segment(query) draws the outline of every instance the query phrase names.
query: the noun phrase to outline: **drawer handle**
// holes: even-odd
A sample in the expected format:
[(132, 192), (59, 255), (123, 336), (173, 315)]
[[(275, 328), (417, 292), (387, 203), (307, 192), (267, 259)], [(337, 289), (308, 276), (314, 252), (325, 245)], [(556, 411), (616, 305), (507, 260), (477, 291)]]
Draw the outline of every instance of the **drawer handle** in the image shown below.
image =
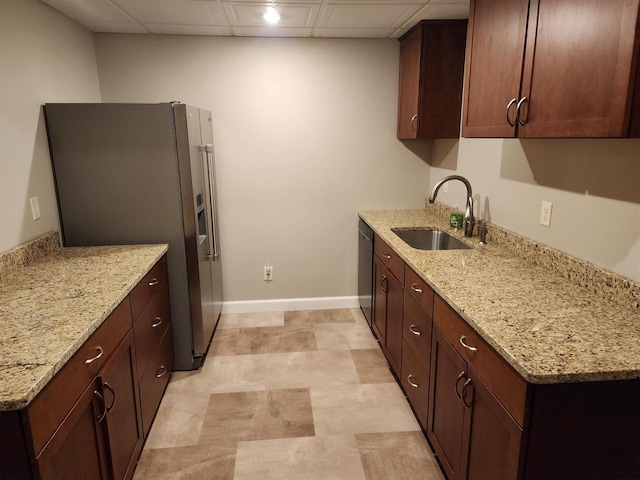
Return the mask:
[(460, 344), (465, 348), (471, 351), (472, 352), (477, 352), (477, 348), (475, 347), (473, 347), (465, 343), (465, 340), (467, 340), (466, 335), (465, 337), (464, 335), (460, 337)]
[(420, 336), (421, 334), (421, 332), (416, 330), (415, 331), (416, 325), (410, 325), (409, 327), (409, 331), (413, 334), (417, 336)]
[(415, 283), (414, 282), (411, 286), (412, 290), (417, 293), (423, 293), (423, 290), (417, 287), (419, 286)]
[(385, 253), (382, 254), (384, 258), (389, 259), (391, 259), (391, 255), (390, 255), (385, 252)]
[(415, 388), (419, 388), (419, 385), (413, 381), (412, 380), (413, 377), (410, 373), (407, 377), (407, 381), (411, 386)]
[(104, 419), (107, 413), (106, 404), (104, 400), (104, 397), (96, 390), (94, 390), (93, 395), (99, 399), (103, 407), (103, 410), (101, 414), (96, 417), (96, 418), (98, 422), (102, 422)]
[(385, 293), (387, 292), (387, 288), (388, 284), (386, 273), (381, 276), (380, 286), (383, 293)]
[[(161, 377), (167, 373), (167, 370), (165, 366), (164, 365), (160, 365), (162, 366), (157, 370), (156, 374), (156, 378), (160, 378)], [(161, 373), (158, 373), (159, 372)]]
[(155, 320), (156, 322), (151, 325), (152, 328), (155, 328), (159, 326), (163, 323), (163, 319), (162, 321), (161, 317), (156, 317)]
[(466, 376), (464, 371), (461, 371), (456, 380), (454, 384), (454, 388), (456, 396), (461, 400), (462, 400), (462, 397), (460, 393), (459, 394), (458, 385), (460, 380), (464, 378)]
[(109, 407), (105, 407), (107, 412), (111, 412), (112, 411), (116, 404), (116, 393), (112, 386), (107, 382), (105, 380), (104, 384), (104, 388), (110, 391), (113, 397), (113, 401), (111, 405)]
[(151, 287), (152, 287), (158, 284), (160, 282), (155, 278), (153, 278), (149, 283), (148, 281), (148, 286)]
[(97, 360), (103, 355), (104, 351), (102, 347), (98, 345), (97, 350), (98, 351), (97, 355), (89, 359), (85, 360), (85, 364), (87, 364), (88, 365)]
[(417, 130), (415, 124), (416, 123), (414, 123), (418, 116), (417, 114), (414, 114), (411, 119), (411, 127), (413, 131), (413, 132), (417, 132)]
[(466, 391), (468, 387), (472, 384), (472, 379), (468, 378), (464, 384), (462, 391), (461, 398), (462, 401), (466, 408), (471, 409), (473, 401), (473, 391), (472, 389), (472, 394), (471, 403), (469, 404), (467, 403), (466, 398)]

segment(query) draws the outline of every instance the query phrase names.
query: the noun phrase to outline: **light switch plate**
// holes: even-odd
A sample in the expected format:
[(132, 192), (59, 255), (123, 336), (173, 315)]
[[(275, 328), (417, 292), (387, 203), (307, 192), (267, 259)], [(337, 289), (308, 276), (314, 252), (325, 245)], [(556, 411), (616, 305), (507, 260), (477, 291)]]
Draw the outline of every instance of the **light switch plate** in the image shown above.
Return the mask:
[(41, 218), (41, 216), (38, 198), (37, 196), (35, 197), (30, 198), (30, 203), (32, 214), (33, 219), (34, 221), (40, 218)]

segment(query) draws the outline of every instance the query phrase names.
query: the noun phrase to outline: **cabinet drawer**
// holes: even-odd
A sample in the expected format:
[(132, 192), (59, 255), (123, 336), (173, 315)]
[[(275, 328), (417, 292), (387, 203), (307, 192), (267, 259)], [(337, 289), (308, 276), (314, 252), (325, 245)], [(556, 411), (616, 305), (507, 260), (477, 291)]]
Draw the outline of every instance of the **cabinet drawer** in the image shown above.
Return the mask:
[(429, 364), (431, 343), (432, 321), (431, 317), (424, 312), (420, 306), (411, 296), (409, 292), (405, 289), (404, 296), (403, 323), (403, 339), (413, 350), (422, 366), (428, 370)]
[(134, 330), (138, 379), (142, 377), (160, 342), (164, 334), (171, 323), (169, 300), (168, 281), (164, 281), (160, 289), (147, 306), (134, 325)]
[(167, 277), (167, 258), (165, 254), (157, 264), (153, 267), (130, 293), (132, 317), (135, 321), (143, 311), (150, 300), (156, 294), (163, 282)]
[[(527, 382), (518, 374), (442, 299), (436, 295), (434, 305), (434, 323), (442, 332), (447, 339), (456, 350), (473, 369), (522, 428), (524, 425)], [(463, 346), (463, 342), (474, 350)]]
[(418, 359), (418, 356), (405, 341), (402, 351), (402, 385), (416, 414), (416, 416), (423, 430), (426, 430), (427, 420), (427, 415), (428, 389), (429, 378), (428, 371)]
[(37, 456), (65, 417), (125, 336), (131, 327), (130, 304), (127, 296), (57, 374), (27, 408), (27, 412), (32, 430), (34, 449)]
[(374, 252), (391, 272), (400, 282), (402, 284), (404, 284), (404, 262), (400, 257), (386, 242), (376, 235), (374, 239)]
[(413, 271), (410, 267), (406, 266), (404, 276), (405, 274), (404, 282), (406, 291), (417, 301), (425, 312), (432, 318), (433, 308), (434, 294), (433, 290), (418, 274)]
[(169, 380), (173, 364), (173, 344), (172, 329), (168, 328), (160, 344), (148, 366), (139, 384), (144, 436), (146, 438), (161, 400), (164, 391)]

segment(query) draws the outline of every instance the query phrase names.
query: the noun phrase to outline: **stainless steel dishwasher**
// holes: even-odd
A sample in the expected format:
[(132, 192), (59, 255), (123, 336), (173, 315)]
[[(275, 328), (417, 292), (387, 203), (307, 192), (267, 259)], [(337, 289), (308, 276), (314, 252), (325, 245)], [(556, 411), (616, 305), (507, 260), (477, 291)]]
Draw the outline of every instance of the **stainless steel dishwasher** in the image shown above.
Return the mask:
[(359, 219), (358, 267), (358, 291), (359, 303), (362, 311), (370, 326), (372, 325), (372, 314), (373, 270), (373, 230), (361, 219)]

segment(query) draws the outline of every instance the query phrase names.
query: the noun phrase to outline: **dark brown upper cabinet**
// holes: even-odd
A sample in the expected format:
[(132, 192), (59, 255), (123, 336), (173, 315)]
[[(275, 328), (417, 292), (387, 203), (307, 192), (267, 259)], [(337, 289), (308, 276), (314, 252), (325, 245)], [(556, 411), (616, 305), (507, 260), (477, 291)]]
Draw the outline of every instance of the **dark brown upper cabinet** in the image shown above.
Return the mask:
[(460, 133), (460, 120), (464, 67), (465, 44), (467, 20), (445, 20), (439, 21), (423, 20), (400, 38), (400, 66), (397, 138), (405, 139), (458, 138)]
[(501, 0), (471, 0), (467, 46), (462, 133), (464, 137), (575, 138), (612, 138), (640, 136), (640, 78), (638, 64), (640, 37), (639, 0)]

